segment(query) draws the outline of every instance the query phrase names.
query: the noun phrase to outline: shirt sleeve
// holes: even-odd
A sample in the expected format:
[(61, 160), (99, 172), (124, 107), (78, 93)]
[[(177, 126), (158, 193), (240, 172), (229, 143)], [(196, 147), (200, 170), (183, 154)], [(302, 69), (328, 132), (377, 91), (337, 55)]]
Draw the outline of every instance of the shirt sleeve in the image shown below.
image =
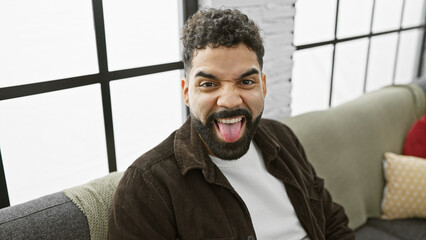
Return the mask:
[(129, 168), (124, 174), (118, 186), (113, 199), (109, 220), (108, 235), (108, 239), (112, 240), (117, 239), (126, 239), (130, 240), (135, 239), (176, 239), (177, 232), (175, 226), (173, 214), (170, 208), (167, 204), (162, 193), (152, 177), (150, 176), (149, 171), (143, 172), (142, 170), (134, 168)]

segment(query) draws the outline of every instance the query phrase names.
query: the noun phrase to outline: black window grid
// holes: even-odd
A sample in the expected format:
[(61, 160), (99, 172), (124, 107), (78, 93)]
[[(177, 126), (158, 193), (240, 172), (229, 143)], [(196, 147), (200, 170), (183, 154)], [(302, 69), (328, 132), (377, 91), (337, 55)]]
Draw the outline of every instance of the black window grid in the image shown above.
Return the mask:
[[(399, 28), (387, 31), (377, 32), (373, 33), (373, 24), (376, 5), (376, 0), (373, 0), (373, 3), (371, 17), (369, 32), (368, 34), (360, 35), (344, 38), (337, 38), (338, 19), (339, 15), (340, 0), (337, 0), (336, 9), (336, 13), (334, 31), (334, 36), (332, 40), (317, 42), (295, 46), (296, 51), (318, 47), (329, 45), (333, 45), (333, 49), (331, 63), (330, 89), (329, 94), (329, 103), (328, 101), (329, 108), (332, 104), (333, 90), (334, 73), (335, 65), (336, 45), (339, 43), (357, 40), (360, 39), (368, 38), (367, 57), (365, 64), (366, 64), (364, 75), (363, 92), (366, 93), (367, 78), (369, 63), (371, 40), (372, 37), (388, 34), (394, 33), (398, 33), (396, 48), (396, 53), (394, 61), (393, 69), (392, 84), (395, 84), (396, 71), (397, 63), (399, 52), (400, 38), (401, 32), (407, 31), (415, 29), (423, 29), (423, 34), (421, 46), (421, 54), (419, 54), (418, 65), (418, 69), (416, 75), (417, 77), (421, 77), (422, 73), (423, 60), (423, 54), (425, 50), (426, 30), (426, 14), (424, 17), (423, 24), (416, 26), (404, 28), (403, 29), (402, 25), (404, 14), (406, 0), (403, 0), (402, 7), (400, 15), (400, 19)], [(426, 8), (424, 5), (423, 8)]]
[[(111, 103), (110, 82), (112, 81), (125, 79), (133, 77), (175, 70), (183, 69), (183, 61), (174, 62), (114, 71), (109, 71), (108, 66), (108, 60), (106, 44), (104, 16), (102, 0), (92, 0), (92, 6), (93, 12), (99, 73), (42, 82), (0, 88), (0, 101), (15, 98), (50, 92), (95, 84), (100, 84), (105, 131), (108, 166), (109, 172), (117, 171), (117, 166), (115, 145), (112, 110)], [(0, 145), (0, 208), (9, 207), (10, 203), (1, 150)], [(198, 0), (182, 0), (182, 4), (183, 18), (186, 19), (198, 10)]]

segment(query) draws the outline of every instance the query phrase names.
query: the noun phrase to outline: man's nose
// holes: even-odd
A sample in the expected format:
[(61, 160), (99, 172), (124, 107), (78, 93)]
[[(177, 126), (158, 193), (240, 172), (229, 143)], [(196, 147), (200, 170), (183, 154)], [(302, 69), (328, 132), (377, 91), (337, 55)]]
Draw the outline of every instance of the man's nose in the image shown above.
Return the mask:
[(241, 105), (243, 101), (240, 95), (236, 90), (232, 88), (228, 88), (223, 90), (218, 98), (217, 103), (218, 106), (220, 107), (229, 108), (229, 109), (237, 107)]

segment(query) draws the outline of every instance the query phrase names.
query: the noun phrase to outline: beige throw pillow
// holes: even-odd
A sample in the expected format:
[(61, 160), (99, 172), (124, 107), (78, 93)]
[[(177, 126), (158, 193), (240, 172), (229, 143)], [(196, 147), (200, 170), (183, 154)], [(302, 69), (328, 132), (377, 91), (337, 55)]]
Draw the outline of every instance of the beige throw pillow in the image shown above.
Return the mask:
[(426, 159), (416, 157), (399, 155), (389, 152), (385, 154), (384, 168), (386, 183), (382, 205), (382, 219), (393, 219), (412, 218), (417, 217), (422, 218), (426, 218)]

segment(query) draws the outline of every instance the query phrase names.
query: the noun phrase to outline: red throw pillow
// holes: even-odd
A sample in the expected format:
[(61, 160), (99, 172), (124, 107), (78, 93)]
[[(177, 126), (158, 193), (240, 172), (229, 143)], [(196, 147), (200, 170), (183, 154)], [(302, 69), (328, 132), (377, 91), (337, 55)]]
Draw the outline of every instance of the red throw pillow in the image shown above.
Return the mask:
[(426, 115), (425, 115), (412, 126), (407, 135), (405, 141), (403, 149), (403, 154), (405, 155), (414, 156), (422, 158), (426, 158)]

